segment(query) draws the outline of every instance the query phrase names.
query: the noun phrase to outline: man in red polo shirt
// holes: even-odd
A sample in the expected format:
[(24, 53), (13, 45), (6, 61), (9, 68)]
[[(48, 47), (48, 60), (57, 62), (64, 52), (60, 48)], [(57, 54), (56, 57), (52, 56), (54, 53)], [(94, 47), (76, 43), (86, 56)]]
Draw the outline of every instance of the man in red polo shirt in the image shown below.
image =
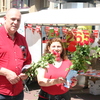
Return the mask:
[(20, 11), (14, 8), (11, 8), (6, 14), (4, 17), (5, 21), (3, 26), (1, 27), (0, 28), (0, 100), (23, 100), (23, 81), (21, 81), (27, 78), (27, 77), (28, 76), (23, 73), (22, 72), (22, 68), (30, 66), (31, 60), (31, 56), (29, 52), (28, 47), (26, 42), (25, 37), (24, 37), (20, 34), (17, 31), (19, 27), (21, 20), (21, 15)]

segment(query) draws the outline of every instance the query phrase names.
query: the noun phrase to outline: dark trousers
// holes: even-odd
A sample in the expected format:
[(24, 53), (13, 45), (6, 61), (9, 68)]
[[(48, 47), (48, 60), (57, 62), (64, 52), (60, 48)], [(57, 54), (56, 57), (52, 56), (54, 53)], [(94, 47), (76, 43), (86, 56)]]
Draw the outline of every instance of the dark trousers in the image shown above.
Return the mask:
[(40, 95), (44, 97), (49, 98), (47, 99), (40, 97), (39, 96), (38, 100), (71, 100), (71, 96), (69, 92), (69, 91), (63, 94), (59, 95), (55, 95), (55, 96), (47, 94), (47, 93), (42, 90), (42, 94), (40, 90)]
[(24, 96), (24, 92), (22, 91), (21, 93), (15, 96), (9, 96), (0, 94), (0, 100), (23, 100)]

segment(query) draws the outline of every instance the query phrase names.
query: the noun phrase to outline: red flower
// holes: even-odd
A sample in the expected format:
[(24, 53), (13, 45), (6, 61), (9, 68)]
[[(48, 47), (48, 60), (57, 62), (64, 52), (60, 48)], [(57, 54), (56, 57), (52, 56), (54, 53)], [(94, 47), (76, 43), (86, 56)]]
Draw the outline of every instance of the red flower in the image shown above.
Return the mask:
[(52, 51), (55, 56), (56, 54), (58, 53), (54, 50)]
[(54, 50), (53, 49), (53, 54), (57, 57), (61, 56), (60, 55), (59, 53)]
[(71, 52), (77, 51), (76, 50), (76, 49), (75, 45), (70, 44), (68, 47), (68, 51)]
[(53, 49), (53, 53), (56, 57), (55, 60), (58, 61), (60, 61), (60, 54), (54, 50)]
[(70, 45), (77, 45), (77, 41), (72, 41), (71, 40)]
[(84, 40), (84, 44), (89, 45), (89, 41)]
[(94, 41), (94, 39), (90, 38), (89, 39), (90, 43), (93, 43)]
[(79, 42), (79, 45), (82, 46), (84, 45), (84, 42)]
[(57, 61), (60, 61), (60, 57), (58, 57), (54, 59)]

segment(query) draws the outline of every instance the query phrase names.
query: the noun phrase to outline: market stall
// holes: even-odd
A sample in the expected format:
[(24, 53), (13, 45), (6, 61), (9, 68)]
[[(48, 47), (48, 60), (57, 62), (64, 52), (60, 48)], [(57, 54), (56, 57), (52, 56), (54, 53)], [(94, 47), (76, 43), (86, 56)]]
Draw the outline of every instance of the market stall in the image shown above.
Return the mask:
[[(97, 42), (99, 38), (99, 29), (95, 30), (96, 29), (92, 29), (92, 26), (99, 26), (100, 24), (100, 13), (99, 15), (100, 8), (80, 8), (76, 9), (57, 9), (51, 10), (51, 9), (39, 11), (40, 12), (31, 13), (28, 15), (27, 20), (26, 19), (24, 24), (25, 30), (25, 36), (27, 40), (29, 47), (30, 52), (32, 56), (32, 61), (36, 62), (37, 61), (38, 61), (43, 53), (43, 52), (46, 42), (49, 39), (56, 37), (60, 37), (62, 40), (64, 44), (66, 50), (68, 50), (69, 43), (74, 40), (80, 41), (89, 40), (87, 39), (91, 36), (96, 39), (92, 45), (93, 46), (98, 46), (98, 44)], [(69, 49), (72, 53), (75, 49), (72, 45)], [(93, 52), (95, 51), (91, 51), (91, 55)], [(98, 75), (99, 77), (99, 74)]]
[[(33, 55), (38, 55), (36, 56), (40, 55), (40, 56), (36, 58), (38, 59), (42, 56), (41, 55), (43, 52), (42, 48), (43, 48), (45, 44), (42, 44), (41, 38), (46, 37), (46, 32), (44, 32), (45, 28), (45, 25), (46, 27), (47, 25), (46, 30), (49, 30), (50, 27), (51, 33), (50, 39), (51, 37), (52, 39), (52, 35), (54, 31), (57, 31), (59, 35), (60, 32), (60, 37), (62, 37), (62, 29), (65, 30), (61, 27), (74, 27), (74, 28), (78, 26), (82, 26), (86, 27), (90, 26), (90, 27), (94, 25), (100, 25), (100, 13), (99, 15), (100, 8), (79, 8), (77, 9), (58, 9), (60, 10), (56, 9), (52, 10), (51, 9), (39, 11), (40, 12), (30, 13), (28, 16), (26, 21), (25, 22), (25, 35), (29, 45), (30, 50), (32, 54)], [(34, 50), (32, 46), (34, 46), (34, 43), (37, 47), (37, 44), (35, 43), (39, 43), (38, 46), (40, 48), (35, 47), (35, 48), (37, 50), (33, 51)], [(99, 32), (100, 31), (96, 32), (99, 38)], [(33, 59), (36, 60), (35, 56), (33, 56)], [(96, 43), (98, 40), (98, 38), (96, 38)], [(90, 28), (89, 30), (90, 32), (92, 28)], [(97, 45), (95, 42), (93, 45)], [(35, 53), (33, 54), (33, 52), (37, 52), (39, 53)], [(86, 29), (82, 29), (84, 30), (88, 29), (87, 27)], [(32, 41), (34, 42), (32, 45)], [(53, 32), (52, 30), (53, 28)], [(42, 32), (42, 36), (41, 34)], [(36, 35), (38, 36), (35, 36)], [(37, 37), (39, 38), (36, 38)]]

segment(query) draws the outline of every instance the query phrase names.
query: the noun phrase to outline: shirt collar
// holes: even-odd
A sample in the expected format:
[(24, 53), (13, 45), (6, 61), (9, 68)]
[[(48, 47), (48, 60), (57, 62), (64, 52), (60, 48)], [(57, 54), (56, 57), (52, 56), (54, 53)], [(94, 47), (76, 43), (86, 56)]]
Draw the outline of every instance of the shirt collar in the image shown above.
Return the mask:
[[(4, 32), (7, 37), (11, 39), (11, 38), (6, 30), (4, 26), (1, 26), (4, 28)], [(16, 39), (18, 32), (16, 30), (15, 35), (14, 41), (15, 39), (16, 41)]]

